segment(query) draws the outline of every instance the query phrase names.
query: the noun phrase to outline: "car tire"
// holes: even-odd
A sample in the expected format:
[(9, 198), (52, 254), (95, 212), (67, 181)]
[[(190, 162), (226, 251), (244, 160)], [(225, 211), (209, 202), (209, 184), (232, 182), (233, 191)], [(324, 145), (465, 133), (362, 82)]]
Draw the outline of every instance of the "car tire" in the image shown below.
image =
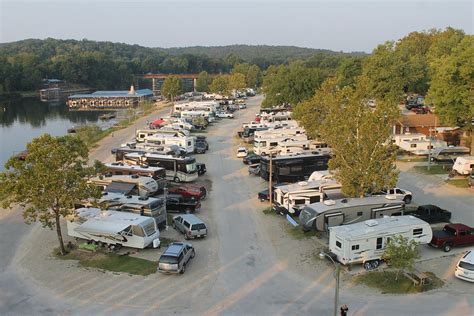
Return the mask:
[(186, 266), (184, 263), (180, 271), (180, 274), (184, 274), (185, 270), (185, 266)]
[(450, 252), (452, 248), (452, 244), (450, 243), (445, 243), (443, 247), (444, 252)]
[(180, 183), (181, 182), (179, 178), (180, 177), (174, 177), (174, 182), (176, 183)]
[(194, 249), (191, 255), (191, 259), (195, 257), (195, 251)]
[(410, 204), (412, 200), (412, 197), (410, 195), (406, 195), (408, 196), (405, 196), (403, 200), (405, 203), (406, 204)]

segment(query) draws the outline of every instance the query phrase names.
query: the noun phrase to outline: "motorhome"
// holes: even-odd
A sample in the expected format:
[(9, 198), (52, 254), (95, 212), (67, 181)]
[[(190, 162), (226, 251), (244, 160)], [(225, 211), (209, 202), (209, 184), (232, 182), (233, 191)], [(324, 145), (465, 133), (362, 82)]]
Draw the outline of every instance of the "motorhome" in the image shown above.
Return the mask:
[(245, 129), (238, 134), (242, 139), (245, 143), (253, 143), (253, 142), (255, 138), (254, 134), (258, 131), (262, 131), (270, 129), (268, 127), (252, 128), (246, 127)]
[(299, 127), (295, 128), (290, 127), (288, 128), (269, 128), (265, 130), (261, 130), (255, 131), (254, 135), (254, 139), (268, 138), (275, 137), (295, 137), (301, 135), (306, 135), (306, 133), (305, 129)]
[(341, 185), (336, 181), (332, 179), (328, 180), (311, 181), (301, 181), (297, 183), (277, 186), (274, 191), (274, 209), (279, 213), (289, 213), (298, 215), (301, 209), (305, 206), (314, 203), (320, 202), (329, 198), (332, 199), (342, 198)]
[(106, 211), (96, 208), (80, 208), (75, 211), (75, 216), (68, 217), (67, 222), (67, 230), (69, 236), (83, 239), (90, 241), (105, 243), (111, 246), (120, 246), (142, 249), (152, 245), (154, 249), (160, 247), (159, 232), (155, 219), (150, 217), (142, 216), (132, 213), (113, 211)]
[(214, 122), (215, 121), (215, 117), (214, 112), (210, 112), (199, 110), (196, 110), (192, 111), (181, 111), (180, 116), (181, 118), (186, 119), (192, 120), (196, 118), (201, 117), (205, 119), (210, 123)]
[(442, 147), (446, 147), (447, 145), (446, 141), (436, 140), (412, 140), (410, 141), (402, 141), (399, 146), (399, 148), (409, 153), (416, 155), (429, 155), (430, 151), (432, 151), (437, 148)]
[(463, 175), (470, 175), (474, 170), (474, 156), (465, 156), (461, 157), (457, 157), (453, 166), (453, 170), (456, 174)]
[(124, 162), (132, 164), (142, 165), (145, 164), (151, 166), (165, 167), (167, 179), (176, 182), (192, 182), (198, 178), (198, 174), (196, 165), (196, 161), (194, 157), (179, 157), (171, 155), (167, 155), (148, 153), (131, 153), (125, 155)]
[(104, 163), (106, 169), (106, 173), (109, 173), (113, 175), (131, 175), (135, 174), (135, 175), (152, 177), (153, 179), (158, 180), (164, 179), (166, 176), (166, 172), (164, 168), (158, 167), (152, 167), (144, 165), (132, 165), (121, 162), (113, 162), (111, 163)]
[(426, 135), (420, 133), (410, 134), (412, 133), (408, 133), (406, 134), (399, 134), (393, 135), (392, 140), (392, 141), (396, 146), (400, 147), (400, 144), (403, 142), (418, 141), (422, 141), (427, 140), (427, 139)]
[(175, 145), (169, 146), (159, 146), (155, 144), (151, 144), (143, 143), (145, 145), (137, 147), (133, 143), (129, 143), (123, 147), (115, 148), (112, 149), (112, 153), (116, 155), (115, 156), (116, 161), (120, 161), (123, 162), (126, 154), (135, 153), (142, 154), (147, 153), (151, 153), (167, 155), (179, 156), (183, 156), (187, 155), (186, 151), (180, 147)]
[(327, 170), (328, 168), (328, 163), (331, 157), (325, 154), (294, 154), (290, 155), (285, 155), (273, 157), (267, 156), (263, 157), (260, 161), (260, 176), (267, 181), (269, 179), (270, 163), (270, 157), (272, 161), (272, 179), (276, 182), (294, 182), (306, 180), (314, 171)]
[(195, 136), (179, 136), (166, 133), (162, 134), (157, 130), (156, 134), (151, 135), (147, 135), (143, 137), (137, 137), (137, 142), (144, 142), (163, 146), (176, 145), (181, 147), (185, 149), (187, 153), (193, 153), (195, 149)]
[(98, 201), (101, 205), (105, 205), (106, 209), (117, 211), (121, 211), (134, 213), (143, 216), (153, 217), (156, 221), (158, 228), (165, 228), (167, 219), (166, 216), (166, 205), (164, 197), (148, 197), (144, 198), (136, 195), (125, 195), (120, 193), (104, 192), (102, 196)]
[(447, 163), (452, 164), (459, 157), (465, 156), (469, 156), (470, 152), (470, 148), (457, 146), (450, 146), (448, 147), (440, 147), (433, 149), (432, 153), (431, 154), (431, 160), (437, 163)]
[(111, 188), (107, 187), (114, 183), (121, 183), (130, 184), (130, 189), (137, 188), (138, 190), (137, 194), (142, 197), (147, 197), (156, 193), (160, 188), (156, 180), (151, 177), (142, 176), (136, 175), (113, 175), (105, 174), (107, 175), (92, 178), (88, 181), (106, 190)]
[(278, 143), (277, 147), (275, 149), (278, 154), (281, 155), (297, 153), (304, 151), (309, 150), (310, 145), (310, 141), (308, 140), (300, 140), (292, 138), (290, 138), (282, 141)]
[(345, 265), (358, 263), (362, 263), (367, 270), (378, 267), (386, 247), (390, 240), (397, 236), (402, 236), (410, 241), (414, 241), (418, 244), (428, 244), (431, 240), (433, 235), (431, 227), (427, 222), (412, 216), (397, 216), (395, 217), (387, 217), (367, 220), (362, 222), (349, 225), (339, 226), (329, 228), (329, 251), (339, 262)]
[(279, 153), (283, 150), (283, 153), (286, 153), (291, 146), (295, 146), (304, 149), (309, 149), (309, 145), (310, 143), (307, 139), (307, 135), (303, 134), (290, 137), (284, 136), (277, 137), (255, 138), (253, 143), (254, 151), (257, 155), (266, 155), (270, 153), (270, 152)]
[(346, 225), (370, 219), (380, 218), (384, 216), (402, 215), (406, 204), (392, 196), (388, 195), (386, 196), (377, 196), (361, 198), (347, 198), (335, 200), (327, 200), (321, 203), (314, 203), (304, 207), (299, 216), (299, 220), (304, 230), (327, 231), (329, 227), (342, 225)]
[(174, 112), (180, 113), (184, 111), (198, 111), (215, 112), (219, 106), (218, 102), (212, 101), (195, 101), (191, 102), (183, 103), (178, 103), (174, 105)]
[(261, 113), (260, 116), (260, 121), (261, 123), (270, 122), (276, 122), (291, 121), (292, 119), (292, 112), (288, 111), (284, 112), (270, 113)]
[(147, 138), (147, 137), (152, 136), (158, 133), (161, 134), (166, 134), (171, 135), (177, 137), (189, 137), (190, 135), (190, 131), (185, 129), (180, 129), (182, 130), (171, 128), (163, 127), (159, 129), (140, 129), (135, 132), (135, 138), (137, 142), (145, 142)]

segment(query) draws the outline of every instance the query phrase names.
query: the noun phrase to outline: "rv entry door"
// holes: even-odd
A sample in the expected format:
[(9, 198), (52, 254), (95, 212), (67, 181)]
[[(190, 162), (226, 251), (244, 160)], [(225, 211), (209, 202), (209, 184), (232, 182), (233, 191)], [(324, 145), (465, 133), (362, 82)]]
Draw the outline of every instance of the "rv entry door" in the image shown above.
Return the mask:
[(327, 231), (329, 227), (338, 226), (342, 224), (343, 223), (344, 217), (343, 213), (337, 212), (339, 213), (334, 213), (325, 215), (325, 228)]

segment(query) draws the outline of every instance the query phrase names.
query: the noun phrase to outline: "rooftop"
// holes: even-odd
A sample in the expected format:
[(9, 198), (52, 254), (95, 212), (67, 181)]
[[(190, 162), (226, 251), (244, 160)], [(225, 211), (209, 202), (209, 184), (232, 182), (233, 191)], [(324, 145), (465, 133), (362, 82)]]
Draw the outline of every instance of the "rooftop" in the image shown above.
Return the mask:
[(70, 98), (85, 98), (106, 97), (133, 97), (152, 96), (153, 92), (149, 89), (138, 89), (140, 90), (135, 90), (134, 93), (129, 93), (131, 92), (127, 90), (111, 91), (97, 91), (93, 93), (87, 94), (79, 94), (71, 95)]
[(402, 126), (407, 127), (428, 127), (441, 126), (440, 121), (435, 114), (424, 114), (422, 115), (403, 115), (399, 122)]

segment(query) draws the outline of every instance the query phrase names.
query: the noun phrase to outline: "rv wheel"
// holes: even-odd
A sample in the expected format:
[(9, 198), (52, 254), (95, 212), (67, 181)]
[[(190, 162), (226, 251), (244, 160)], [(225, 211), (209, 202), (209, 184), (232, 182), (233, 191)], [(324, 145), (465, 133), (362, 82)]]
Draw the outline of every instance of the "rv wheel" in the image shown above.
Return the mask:
[(179, 183), (180, 181), (179, 177), (174, 177), (174, 182)]
[(374, 269), (378, 268), (379, 264), (380, 264), (379, 260), (374, 260), (373, 262), (372, 260), (371, 266), (372, 264), (372, 269)]
[(364, 266), (365, 270), (367, 270), (367, 271), (372, 269), (372, 265), (371, 265), (370, 261), (366, 261), (368, 262), (365, 262), (363, 266)]

